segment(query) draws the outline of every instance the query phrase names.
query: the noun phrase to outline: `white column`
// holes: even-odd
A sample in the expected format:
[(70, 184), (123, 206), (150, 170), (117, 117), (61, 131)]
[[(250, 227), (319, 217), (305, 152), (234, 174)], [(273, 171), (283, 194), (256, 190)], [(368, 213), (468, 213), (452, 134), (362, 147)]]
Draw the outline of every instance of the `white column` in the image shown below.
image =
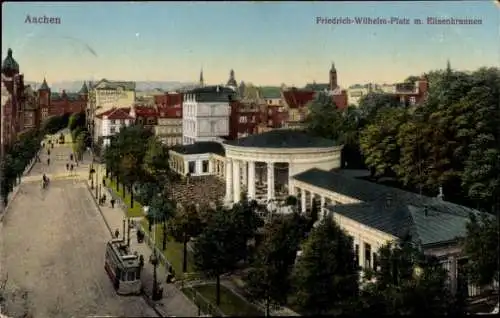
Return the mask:
[(232, 176), (233, 178), (232, 169), (232, 163), (231, 159), (227, 159), (225, 164), (226, 172), (225, 170), (226, 184), (226, 194), (225, 199), (226, 203), (232, 203), (233, 201), (233, 183)]
[(209, 172), (211, 174), (215, 174), (214, 171), (214, 161), (213, 159), (209, 159), (208, 173)]
[(233, 188), (234, 192), (233, 196), (233, 200), (235, 203), (240, 201), (241, 199), (241, 184), (240, 165), (240, 161), (234, 159), (233, 164)]
[(272, 162), (268, 162), (267, 165), (267, 200), (274, 199), (275, 194), (274, 191), (275, 190), (274, 183), (275, 182), (274, 177), (274, 163)]
[(365, 266), (365, 244), (363, 240), (361, 239), (360, 238), (359, 242), (360, 258), (359, 256), (360, 261), (360, 265), (364, 270)]
[(186, 159), (186, 161), (184, 161), (184, 175), (187, 175), (189, 172), (189, 163)]
[(255, 184), (256, 186), (255, 173), (255, 163), (254, 161), (250, 161), (249, 163), (248, 161), (248, 195), (250, 199), (255, 199), (256, 197), (256, 191)]
[(301, 193), (301, 211), (302, 213), (306, 213), (306, 191), (302, 188), (300, 189)]
[(320, 210), (319, 217), (320, 220), (324, 218), (326, 210), (325, 211), (325, 207), (326, 201), (324, 196), (321, 196)]
[[(242, 177), (242, 184), (247, 186), (248, 184), (248, 165), (246, 161), (242, 161), (241, 163)], [(247, 189), (248, 191), (248, 186)]]

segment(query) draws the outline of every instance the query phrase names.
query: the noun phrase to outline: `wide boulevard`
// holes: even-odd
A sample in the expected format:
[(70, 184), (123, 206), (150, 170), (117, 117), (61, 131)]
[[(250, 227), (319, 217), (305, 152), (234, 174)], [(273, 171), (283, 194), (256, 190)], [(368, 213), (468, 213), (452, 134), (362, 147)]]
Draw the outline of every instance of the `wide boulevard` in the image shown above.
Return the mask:
[[(98, 316), (138, 316), (157, 317), (155, 313), (140, 296), (124, 297), (116, 295), (111, 283), (104, 270), (105, 243), (110, 236), (90, 194), (84, 181), (69, 177), (66, 167), (71, 149), (71, 145), (57, 145), (51, 152), (51, 164), (47, 166), (47, 154), (45, 149), (41, 156), (41, 163), (37, 163), (29, 175), (22, 183), (16, 196), (9, 206), (0, 228), (1, 278), (7, 281), (5, 295), (6, 300), (4, 312), (14, 317), (75, 317)], [(51, 178), (51, 183), (47, 189), (41, 189), (41, 177), (44, 172)], [(81, 176), (88, 173), (88, 165), (76, 168)]]

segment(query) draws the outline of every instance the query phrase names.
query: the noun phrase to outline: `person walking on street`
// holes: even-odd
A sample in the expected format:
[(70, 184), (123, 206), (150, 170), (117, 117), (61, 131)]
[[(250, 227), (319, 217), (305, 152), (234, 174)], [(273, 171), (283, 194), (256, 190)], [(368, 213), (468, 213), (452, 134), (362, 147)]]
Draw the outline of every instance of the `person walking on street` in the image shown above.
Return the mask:
[(51, 157), (47, 158), (47, 165), (50, 165), (50, 158)]
[(47, 149), (47, 155), (50, 156), (50, 149)]
[(119, 238), (119, 231), (117, 228), (114, 233), (115, 239)]
[(66, 163), (66, 168), (68, 172), (69, 170), (69, 165), (70, 164)]
[(113, 199), (110, 200), (111, 206), (113, 209), (115, 204), (115, 199), (111, 198)]
[(73, 161), (73, 155), (71, 152), (70, 157), (70, 161)]

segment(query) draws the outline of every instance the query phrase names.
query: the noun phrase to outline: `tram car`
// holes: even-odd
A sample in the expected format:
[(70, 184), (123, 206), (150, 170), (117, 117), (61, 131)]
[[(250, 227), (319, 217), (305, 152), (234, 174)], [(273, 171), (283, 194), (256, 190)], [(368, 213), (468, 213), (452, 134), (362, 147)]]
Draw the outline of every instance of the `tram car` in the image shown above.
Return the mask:
[(131, 254), (124, 240), (122, 239), (113, 239), (107, 243), (105, 257), (105, 269), (112, 282), (117, 294), (122, 295), (138, 295), (141, 293), (142, 287), (140, 276), (141, 270), (139, 259), (137, 255)]

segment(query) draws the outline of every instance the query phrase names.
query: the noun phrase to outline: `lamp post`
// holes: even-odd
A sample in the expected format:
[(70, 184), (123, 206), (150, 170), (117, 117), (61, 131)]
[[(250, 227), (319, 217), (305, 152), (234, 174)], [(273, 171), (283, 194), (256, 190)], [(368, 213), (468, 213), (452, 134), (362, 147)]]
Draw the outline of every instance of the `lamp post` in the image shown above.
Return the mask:
[(95, 176), (96, 181), (95, 182), (95, 195), (97, 200), (99, 199), (98, 192), (98, 175), (97, 170), (99, 169), (96, 169), (94, 174)]
[(127, 245), (129, 249), (130, 247), (130, 236), (131, 228), (132, 224), (131, 226), (131, 222), (130, 218), (128, 218), (128, 222), (127, 237)]
[(91, 189), (94, 189), (94, 183), (93, 174), (95, 173), (95, 169), (94, 168), (90, 168), (89, 173), (89, 178), (91, 182)]
[(122, 224), (123, 222), (123, 240), (125, 243), (125, 239), (126, 231), (125, 233), (126, 229), (126, 218), (124, 218)]

